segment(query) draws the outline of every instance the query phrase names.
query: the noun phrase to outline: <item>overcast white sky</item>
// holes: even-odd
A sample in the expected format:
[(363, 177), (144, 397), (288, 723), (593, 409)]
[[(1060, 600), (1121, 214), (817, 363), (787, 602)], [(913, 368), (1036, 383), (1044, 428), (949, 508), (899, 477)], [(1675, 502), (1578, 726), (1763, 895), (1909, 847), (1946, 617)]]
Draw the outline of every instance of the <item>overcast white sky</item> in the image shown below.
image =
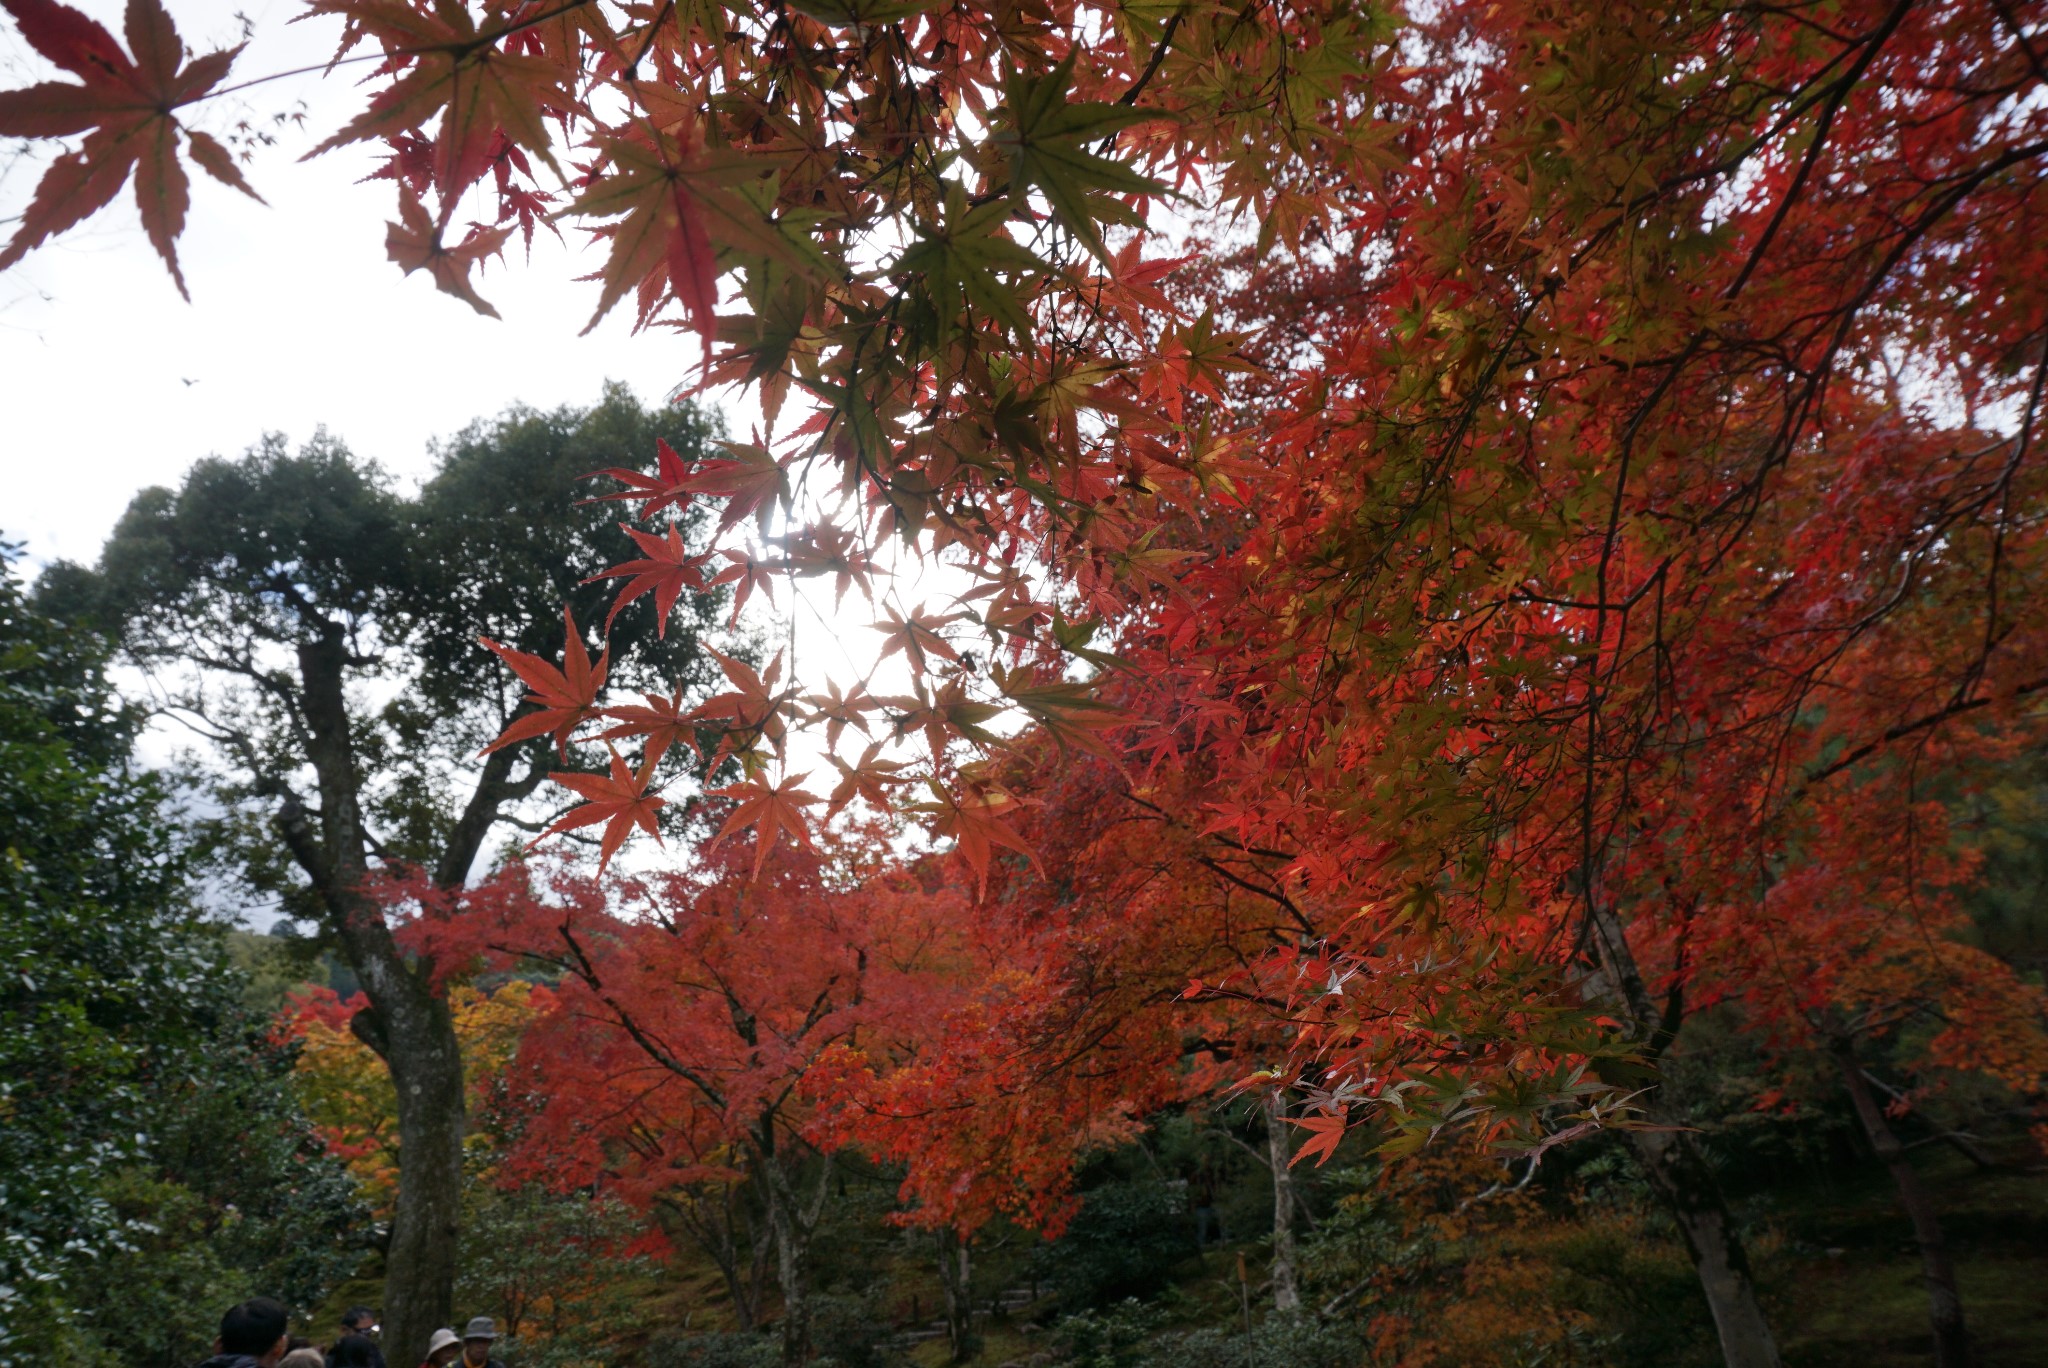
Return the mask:
[[(481, 291), (505, 317), (492, 321), (384, 260), (383, 235), (394, 202), (388, 183), (355, 184), (376, 159), (368, 148), (346, 149), (301, 165), (296, 158), (359, 109), (363, 98), (347, 70), (273, 83), (194, 111), (193, 123), (221, 135), (240, 118), (264, 119), (305, 102), (306, 125), (284, 129), (246, 171), (268, 208), (195, 173), (193, 209), (180, 253), (194, 302), (185, 304), (143, 236), (127, 189), (114, 206), (0, 277), (0, 535), (26, 543), (32, 566), (57, 557), (90, 560), (133, 494), (149, 484), (173, 483), (192, 462), (210, 453), (235, 454), (271, 429), (301, 439), (322, 424), (402, 477), (427, 470), (427, 441), (518, 401), (538, 407), (594, 401), (607, 377), (627, 382), (646, 400), (659, 399), (696, 361), (696, 340), (665, 333), (631, 336), (624, 308), (582, 339), (596, 287), (572, 279), (597, 267), (599, 254), (539, 234), (530, 267), (515, 250), (485, 274)], [(285, 23), (298, 6), (288, 0), (167, 0), (186, 42), (200, 52), (237, 41), (244, 8), (255, 28), (230, 82), (323, 61), (332, 51), (337, 22)], [(52, 75), (8, 23), (0, 20), (0, 85), (14, 86)], [(0, 217), (17, 215), (42, 167), (6, 148)], [(72, 0), (119, 34), (120, 0)]]

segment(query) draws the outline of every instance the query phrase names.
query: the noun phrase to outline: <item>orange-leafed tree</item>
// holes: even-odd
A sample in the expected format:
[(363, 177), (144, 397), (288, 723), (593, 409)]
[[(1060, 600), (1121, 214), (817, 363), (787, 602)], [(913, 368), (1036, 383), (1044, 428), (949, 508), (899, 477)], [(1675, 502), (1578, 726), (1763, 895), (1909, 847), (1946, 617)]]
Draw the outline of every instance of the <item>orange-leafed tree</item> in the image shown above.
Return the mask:
[[(371, 1204), (387, 1216), (395, 1198), (400, 1164), (397, 1097), (388, 1068), (351, 1028), (353, 1017), (369, 1005), (361, 993), (344, 1000), (330, 988), (316, 987), (299, 991), (279, 1015), (277, 1032), (296, 1043), (295, 1087), (330, 1152), (347, 1162)], [(543, 985), (514, 980), (488, 990), (461, 983), (450, 988), (448, 1000), (472, 1111), (486, 1114), (505, 1083), (508, 1069), (528, 1024), (551, 1009), (551, 991)], [(465, 1146), (487, 1175), (493, 1138), (479, 1129), (465, 1135)]]

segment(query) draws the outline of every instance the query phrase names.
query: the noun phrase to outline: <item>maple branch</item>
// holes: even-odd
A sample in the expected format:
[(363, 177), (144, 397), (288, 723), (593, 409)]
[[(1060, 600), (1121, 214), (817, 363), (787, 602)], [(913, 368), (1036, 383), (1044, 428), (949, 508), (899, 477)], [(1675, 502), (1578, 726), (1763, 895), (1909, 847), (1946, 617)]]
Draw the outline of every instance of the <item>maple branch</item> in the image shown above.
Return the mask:
[[(1146, 66), (1130, 87), (1117, 99), (1116, 104), (1134, 107), (1137, 100), (1160, 68), (1186, 12), (1187, 6), (1184, 2), (1166, 22)], [(1113, 136), (1104, 139), (1100, 147), (1106, 148), (1115, 141)]]
[(1795, 175), (1740, 272), (1722, 296), (1731, 300), (1738, 296), (1763, 258), (1798, 198), (1818, 161), (1836, 116), (1859, 80), (1911, 8), (1914, 0), (1899, 0), (1875, 31), (1862, 41), (1862, 51), (1846, 72), (1834, 82), (1833, 89), (1826, 97), (1811, 141)]
[(1914, 1107), (1906, 1094), (1885, 1081), (1869, 1069), (1859, 1067), (1864, 1078), (1927, 1125), (1932, 1133), (1907, 1147), (1931, 1143), (1945, 1143), (1981, 1169), (1993, 1170), (2002, 1167), (1976, 1143), (1976, 1138), (1965, 1132), (1944, 1128), (1927, 1116), (1921, 1109)]
[(579, 966), (575, 971), (612, 1012), (614, 1020), (655, 1063), (693, 1084), (716, 1107), (723, 1109), (727, 1104), (723, 1093), (701, 1075), (652, 1038), (604, 987), (594, 965), (575, 936), (568, 921), (564, 921), (556, 928)]
[(1818, 784), (1855, 765), (1888, 744), (1952, 719), (1995, 703), (2016, 701), (2048, 687), (2048, 675), (2017, 686), (2002, 697), (1988, 695), (1952, 700), (1942, 707), (1912, 720), (1898, 724), (1856, 747), (1822, 768), (1807, 775), (1798, 789), (1787, 797), (1786, 806)]
[(2048, 68), (2044, 68), (2042, 57), (2036, 51), (2020, 20), (2014, 13), (2008, 0), (1993, 0), (1994, 7), (2024, 53), (2037, 81), (2048, 83)]
[(180, 104), (196, 103), (276, 81), (309, 74), (323, 74), (341, 66), (370, 61), (386, 62), (395, 58), (420, 56), (438, 52), (448, 52), (459, 58), (495, 44), (500, 40), (568, 12), (591, 4), (594, 0), (568, 0), (557, 7), (509, 24), (504, 28), (481, 33), (462, 43), (428, 44), (413, 48), (401, 47), (353, 56), (337, 56), (325, 62), (256, 77), (236, 84), (213, 89)]

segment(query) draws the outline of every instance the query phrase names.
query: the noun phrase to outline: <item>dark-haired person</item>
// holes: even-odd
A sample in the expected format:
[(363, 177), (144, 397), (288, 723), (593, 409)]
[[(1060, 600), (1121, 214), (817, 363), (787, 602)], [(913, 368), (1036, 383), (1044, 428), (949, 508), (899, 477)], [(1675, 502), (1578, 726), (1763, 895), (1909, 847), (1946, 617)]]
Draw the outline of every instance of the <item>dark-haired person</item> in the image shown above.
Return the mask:
[(275, 1368), (288, 1349), (288, 1315), (284, 1307), (272, 1299), (259, 1297), (230, 1308), (222, 1318), (219, 1335), (214, 1344), (214, 1354), (198, 1368)]
[(381, 1368), (382, 1358), (374, 1342), (365, 1335), (357, 1333), (350, 1333), (342, 1337), (329, 1351), (325, 1368)]
[(386, 1361), (377, 1343), (378, 1325), (376, 1312), (370, 1307), (358, 1305), (348, 1308), (342, 1315), (340, 1325), (344, 1337), (351, 1335), (361, 1336), (370, 1340), (372, 1356), (367, 1368), (386, 1368)]

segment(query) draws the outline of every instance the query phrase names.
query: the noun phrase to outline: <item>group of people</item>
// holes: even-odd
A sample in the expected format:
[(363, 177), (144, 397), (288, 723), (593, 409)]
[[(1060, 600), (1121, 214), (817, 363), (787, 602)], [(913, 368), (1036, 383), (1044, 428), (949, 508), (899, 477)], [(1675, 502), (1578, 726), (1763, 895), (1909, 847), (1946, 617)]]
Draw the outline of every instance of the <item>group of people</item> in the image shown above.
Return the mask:
[[(315, 1343), (289, 1334), (289, 1314), (281, 1304), (269, 1298), (256, 1298), (228, 1309), (222, 1319), (213, 1355), (197, 1368), (388, 1368), (377, 1339), (379, 1329), (375, 1312), (367, 1307), (352, 1307), (341, 1317), (339, 1338), (324, 1351)], [(503, 1368), (491, 1355), (497, 1336), (492, 1318), (481, 1316), (471, 1319), (460, 1337), (450, 1328), (437, 1329), (429, 1339), (423, 1368)]]

